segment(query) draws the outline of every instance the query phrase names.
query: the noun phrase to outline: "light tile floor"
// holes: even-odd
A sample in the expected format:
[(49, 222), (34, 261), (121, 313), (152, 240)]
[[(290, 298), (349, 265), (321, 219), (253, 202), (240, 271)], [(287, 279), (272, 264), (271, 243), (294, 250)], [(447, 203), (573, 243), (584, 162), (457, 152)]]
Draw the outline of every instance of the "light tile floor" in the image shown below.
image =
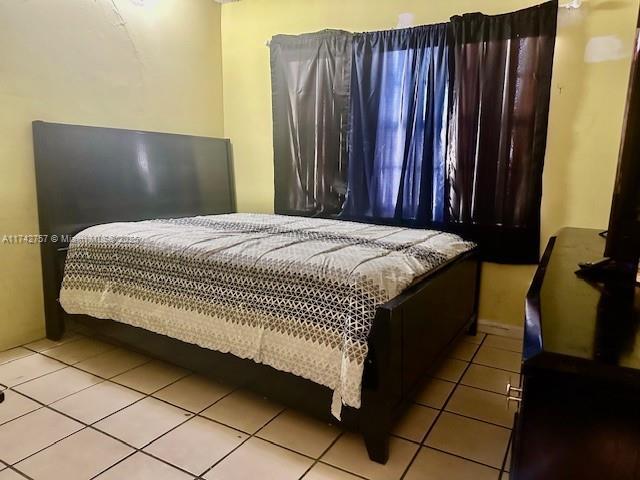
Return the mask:
[(503, 391), (507, 382), (519, 382), (521, 340), (482, 334), (462, 339), (433, 373), (407, 414), (396, 424), (390, 444), (390, 459), (385, 466), (369, 461), (361, 437), (284, 407), (238, 387), (222, 384), (160, 361), (74, 333), (58, 342), (42, 340), (0, 353), (0, 388), (6, 391), (6, 401), (0, 405), (0, 480), (32, 479), (61, 480), (143, 480), (227, 479), (322, 480), (458, 480), (508, 479), (508, 463), (513, 413), (507, 406)]

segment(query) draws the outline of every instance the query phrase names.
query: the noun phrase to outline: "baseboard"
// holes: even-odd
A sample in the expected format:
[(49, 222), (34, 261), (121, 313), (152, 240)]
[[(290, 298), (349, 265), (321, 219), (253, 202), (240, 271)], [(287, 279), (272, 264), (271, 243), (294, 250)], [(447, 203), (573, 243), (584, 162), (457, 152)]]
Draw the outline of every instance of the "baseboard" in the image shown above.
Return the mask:
[(522, 326), (511, 325), (505, 324), (483, 319), (479, 319), (478, 324), (478, 331), (489, 334), (521, 339), (524, 334), (524, 327)]

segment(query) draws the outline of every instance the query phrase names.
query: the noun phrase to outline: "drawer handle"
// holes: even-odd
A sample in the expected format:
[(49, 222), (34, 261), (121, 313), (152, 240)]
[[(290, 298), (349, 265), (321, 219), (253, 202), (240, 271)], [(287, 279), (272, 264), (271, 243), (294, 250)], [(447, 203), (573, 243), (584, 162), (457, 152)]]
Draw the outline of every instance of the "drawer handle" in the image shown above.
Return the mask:
[(512, 396), (512, 392), (514, 392), (521, 396), (522, 392), (522, 388), (518, 388), (511, 385), (511, 383), (508, 383), (506, 387), (506, 395), (509, 396), (507, 397)]
[(506, 397), (507, 409), (511, 402), (515, 402), (519, 405), (522, 401), (522, 388), (513, 387), (511, 383), (508, 383), (506, 387)]

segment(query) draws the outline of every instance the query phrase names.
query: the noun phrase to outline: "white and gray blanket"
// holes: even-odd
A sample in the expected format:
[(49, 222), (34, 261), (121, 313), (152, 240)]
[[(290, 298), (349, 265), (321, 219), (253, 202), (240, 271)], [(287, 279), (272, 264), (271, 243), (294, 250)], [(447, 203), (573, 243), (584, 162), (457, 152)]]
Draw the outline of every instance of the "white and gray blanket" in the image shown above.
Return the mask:
[(105, 224), (89, 228), (74, 237), (69, 248), (60, 297), (63, 308), (69, 313), (112, 319), (214, 350), (254, 360), (327, 386), (334, 391), (333, 413), (338, 417), (342, 403), (359, 409), (364, 364), (368, 349), (367, 341), (377, 307), (398, 295), (421, 275), (474, 246), (455, 235), (436, 231), (390, 227), (340, 221), (259, 214), (230, 214), (177, 219)]

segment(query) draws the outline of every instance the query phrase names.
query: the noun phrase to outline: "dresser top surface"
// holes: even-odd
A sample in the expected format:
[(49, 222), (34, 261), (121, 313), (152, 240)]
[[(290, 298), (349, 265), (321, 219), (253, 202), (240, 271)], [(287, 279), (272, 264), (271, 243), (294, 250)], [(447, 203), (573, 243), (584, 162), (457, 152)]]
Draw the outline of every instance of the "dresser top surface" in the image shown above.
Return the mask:
[(547, 353), (593, 363), (603, 367), (625, 367), (640, 371), (640, 288), (590, 283), (576, 276), (575, 272), (580, 262), (601, 260), (606, 240), (598, 234), (601, 230), (570, 228), (559, 231), (549, 257), (543, 259), (540, 269), (543, 275), (536, 286), (535, 278), (527, 299), (527, 309), (525, 333), (525, 359)]

